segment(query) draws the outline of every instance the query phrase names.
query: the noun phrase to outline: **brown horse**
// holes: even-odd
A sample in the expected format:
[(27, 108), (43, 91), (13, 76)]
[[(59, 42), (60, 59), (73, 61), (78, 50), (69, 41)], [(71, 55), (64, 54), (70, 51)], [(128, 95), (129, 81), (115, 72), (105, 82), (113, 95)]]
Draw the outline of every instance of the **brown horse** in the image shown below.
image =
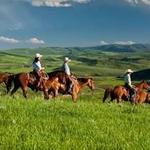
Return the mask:
[[(72, 91), (70, 94), (72, 96), (72, 100), (75, 102), (77, 98), (77, 96), (80, 91), (83, 87), (88, 86), (92, 91), (95, 88), (94, 85), (93, 79), (91, 78), (77, 78), (77, 81), (76, 79), (72, 79), (73, 84)], [(56, 92), (55, 90), (56, 95), (55, 93), (54, 95), (56, 96), (58, 93), (58, 92), (64, 94), (69, 94), (66, 92), (67, 88), (68, 85), (67, 85), (69, 81), (68, 80), (68, 76), (64, 73), (66, 72), (60, 71), (55, 71), (53, 72), (47, 73), (49, 76), (49, 78), (58, 77), (58, 82), (60, 83), (59, 87), (60, 87), (58, 91)]]
[(45, 85), (48, 90), (49, 95), (50, 94), (53, 94), (53, 97), (56, 97), (58, 95), (58, 91), (62, 90), (63, 91), (67, 90), (66, 89), (65, 84), (60, 83), (58, 77), (52, 77), (54, 78), (49, 78), (45, 83)]
[(9, 81), (10, 77), (14, 74), (6, 72), (1, 72), (0, 75), (0, 84), (3, 83), (6, 85), (7, 93), (10, 91), (11, 87), (11, 86)]
[(126, 87), (120, 86), (116, 86), (113, 88), (107, 88), (104, 93), (103, 101), (104, 103), (106, 99), (110, 96), (111, 97), (111, 101), (114, 101), (112, 100), (117, 99), (118, 104), (121, 100), (121, 99), (126, 100), (127, 100), (128, 93), (126, 89), (124, 88)]
[(86, 86), (90, 88), (92, 90), (94, 90), (95, 89), (94, 82), (92, 78), (76, 78), (78, 79), (73, 81), (73, 85), (72, 90), (70, 94), (74, 103), (75, 102), (77, 101), (77, 97), (82, 88)]
[[(22, 89), (23, 95), (26, 99), (27, 97), (27, 90), (29, 86), (32, 90), (33, 90), (36, 85), (34, 84), (38, 83), (35, 81), (37, 81), (34, 75), (32, 74), (34, 73), (19, 73), (15, 75), (13, 75), (12, 79), (14, 83), (14, 88), (12, 89), (11, 94), (12, 95), (20, 88)], [(44, 73), (42, 74), (40, 75), (42, 75), (42, 79), (40, 83), (39, 89), (37, 89), (43, 91), (44, 95), (44, 98), (47, 99), (49, 98), (48, 91), (48, 90), (45, 85), (45, 84), (47, 80), (47, 79)]]
[(146, 93), (148, 92), (142, 90), (138, 90), (136, 93), (135, 100), (135, 104), (139, 104), (138, 103), (140, 104), (145, 103), (150, 103), (150, 94)]
[[(69, 94), (72, 96), (72, 100), (75, 102), (76, 102), (78, 93), (80, 92), (83, 87), (87, 86), (92, 90), (94, 90), (95, 86), (94, 85), (93, 79), (91, 78), (77, 78), (77, 80), (74, 80), (73, 83), (72, 92)], [(55, 97), (59, 94), (57, 93), (65, 94), (65, 95), (69, 93), (66, 93), (66, 85), (61, 83), (60, 83), (58, 78), (55, 78), (55, 80), (51, 79), (49, 79), (46, 83), (47, 89), (52, 92), (54, 97)]]
[[(106, 89), (104, 93), (103, 102), (105, 102), (105, 101), (109, 96), (111, 97), (111, 101), (114, 101), (112, 100), (117, 99), (117, 102), (121, 102), (121, 100), (127, 100), (128, 92), (124, 86), (115, 86), (113, 89), (109, 88)], [(150, 88), (149, 84), (145, 81), (143, 81), (137, 84), (135, 84), (135, 91), (137, 91), (143, 89), (148, 89)]]

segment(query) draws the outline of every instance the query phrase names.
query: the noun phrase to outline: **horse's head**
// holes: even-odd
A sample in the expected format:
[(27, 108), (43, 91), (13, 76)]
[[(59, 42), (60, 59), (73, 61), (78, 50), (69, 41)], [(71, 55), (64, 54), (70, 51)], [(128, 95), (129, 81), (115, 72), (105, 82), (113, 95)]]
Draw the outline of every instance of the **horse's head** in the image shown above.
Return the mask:
[(150, 86), (148, 82), (144, 80), (141, 82), (141, 85), (144, 87), (142, 88), (147, 90), (150, 89)]
[(92, 90), (96, 89), (95, 88), (94, 82), (92, 78), (88, 78), (87, 81), (88, 82), (87, 86)]
[(150, 89), (150, 86), (148, 82), (144, 80), (140, 82), (141, 83), (135, 84), (135, 85), (137, 89), (146, 89), (146, 90)]

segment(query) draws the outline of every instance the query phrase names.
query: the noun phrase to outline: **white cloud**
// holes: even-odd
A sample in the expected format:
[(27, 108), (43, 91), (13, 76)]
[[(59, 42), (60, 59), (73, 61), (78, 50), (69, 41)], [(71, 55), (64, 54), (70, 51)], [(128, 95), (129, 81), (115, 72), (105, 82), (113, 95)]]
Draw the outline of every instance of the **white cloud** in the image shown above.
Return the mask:
[(26, 42), (33, 44), (44, 44), (46, 43), (42, 40), (37, 39), (39, 38), (34, 37), (32, 38), (31, 38)]
[(111, 44), (124, 45), (132, 45), (137, 43), (133, 41), (118, 41), (112, 42), (100, 41), (100, 45), (107, 45)]
[(24, 0), (28, 2), (29, 2), (34, 6), (38, 7), (42, 6), (53, 7), (68, 7), (72, 6), (73, 3), (76, 3), (85, 4), (91, 1), (92, 0)]
[(0, 42), (14, 44), (21, 42), (20, 41), (16, 39), (12, 38), (4, 37), (5, 36), (0, 36)]
[(81, 3), (87, 3), (91, 1), (92, 0), (73, 0), (74, 2)]
[(103, 41), (100, 41), (100, 45), (108, 45), (109, 43), (105, 41), (101, 40)]
[(140, 4), (150, 5), (150, 0), (124, 0), (127, 2), (131, 4), (137, 5)]

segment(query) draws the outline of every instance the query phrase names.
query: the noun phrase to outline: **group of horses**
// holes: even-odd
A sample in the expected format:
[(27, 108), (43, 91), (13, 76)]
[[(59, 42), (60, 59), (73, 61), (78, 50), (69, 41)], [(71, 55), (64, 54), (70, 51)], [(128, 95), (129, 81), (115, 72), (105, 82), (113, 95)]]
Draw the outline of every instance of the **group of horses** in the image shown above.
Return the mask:
[[(67, 90), (69, 82), (67, 75), (62, 71), (54, 71), (49, 73), (45, 73), (43, 72), (39, 87), (37, 89), (37, 80), (33, 72), (26, 73), (24, 72), (15, 74), (11, 73), (3, 72), (0, 73), (0, 84), (3, 83), (6, 85), (7, 95), (9, 92), (11, 96), (12, 95), (20, 88), (22, 89), (23, 95), (26, 99), (27, 98), (27, 94), (28, 88), (29, 88), (36, 92), (38, 91), (42, 91), (45, 99), (49, 99), (51, 94), (53, 98), (57, 97), (59, 93), (66, 95), (68, 94)], [(147, 90), (150, 90), (150, 85), (147, 81), (143, 81), (139, 83), (134, 85), (134, 88), (135, 92), (132, 98), (132, 103), (150, 103), (150, 95)], [(103, 102), (105, 102), (108, 97), (110, 96), (111, 100), (109, 101), (112, 101), (116, 99), (118, 103), (122, 101), (128, 101), (129, 95), (129, 91), (123, 86), (116, 86), (113, 88), (106, 88), (104, 92)], [(86, 86), (90, 88), (92, 90), (96, 89), (95, 88), (94, 82), (92, 78), (76, 78), (76, 80), (74, 80), (73, 85), (69, 94), (71, 95), (73, 101), (75, 102), (77, 101), (77, 97), (82, 88)]]
[[(22, 89), (23, 95), (26, 99), (27, 98), (27, 94), (28, 88), (29, 88), (36, 92), (38, 91), (42, 91), (45, 99), (49, 99), (49, 98), (51, 94), (53, 98), (54, 97), (58, 96), (59, 93), (64, 94), (68, 94), (67, 90), (69, 82), (68, 84), (68, 80), (69, 81), (67, 76), (64, 72), (60, 71), (56, 71), (48, 73), (41, 72), (41, 79), (39, 87), (37, 89), (37, 80), (33, 72), (26, 73), (24, 72), (15, 74), (11, 73), (3, 72), (0, 73), (0, 83), (4, 83), (6, 85), (7, 95), (9, 92), (11, 96), (12, 95), (20, 88)], [(92, 90), (94, 90), (95, 86), (94, 87), (94, 82), (92, 78), (78, 78), (74, 79), (73, 85), (69, 94), (71, 95), (73, 101), (76, 102), (78, 94), (83, 87), (87, 86)]]
[[(139, 104), (146, 103), (150, 103), (150, 94), (148, 92), (150, 89), (150, 84), (146, 81), (143, 80), (142, 82), (135, 84), (134, 85), (134, 93), (130, 100), (133, 104)], [(118, 103), (122, 101), (122, 100), (127, 101), (129, 100), (129, 93), (128, 89), (127, 89), (123, 86), (116, 86), (113, 88), (109, 88), (105, 89), (103, 100), (104, 103), (109, 96), (110, 96), (111, 100), (109, 101), (114, 101), (112, 100), (116, 99)]]

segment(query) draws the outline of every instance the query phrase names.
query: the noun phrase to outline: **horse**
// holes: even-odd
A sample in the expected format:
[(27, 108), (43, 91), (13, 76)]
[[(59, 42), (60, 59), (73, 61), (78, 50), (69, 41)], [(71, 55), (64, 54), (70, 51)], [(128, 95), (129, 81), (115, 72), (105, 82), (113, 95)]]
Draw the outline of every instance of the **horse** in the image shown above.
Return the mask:
[(94, 82), (92, 78), (76, 78), (78, 79), (73, 81), (73, 86), (70, 94), (74, 103), (75, 102), (77, 101), (77, 97), (79, 93), (83, 87), (87, 86), (93, 91), (95, 88)]
[(54, 78), (49, 78), (45, 83), (46, 88), (48, 89), (48, 93), (51, 94), (51, 93), (54, 95), (51, 95), (55, 98), (58, 94), (58, 93), (60, 90), (65, 91), (66, 89), (66, 88), (65, 84), (63, 84), (59, 82), (59, 78), (57, 77), (52, 77)]
[[(13, 80), (14, 86), (14, 87), (11, 92), (11, 96), (12, 95), (20, 88), (22, 89), (23, 95), (26, 99), (27, 97), (27, 90), (29, 86), (32, 90), (34, 90), (36, 86), (37, 80), (35, 76), (32, 72), (28, 73), (23, 72), (21, 73), (16, 74), (11, 77), (11, 80)], [(38, 90), (43, 91), (44, 94), (44, 98), (47, 99), (49, 98), (48, 91), (45, 85), (46, 82), (48, 78), (44, 75), (46, 74), (42, 72), (41, 71), (42, 79), (40, 83), (39, 88)]]
[[(113, 88), (107, 88), (104, 93), (103, 102), (105, 102), (105, 101), (109, 96), (111, 97), (111, 101), (114, 101), (112, 100), (117, 99), (117, 101), (118, 103), (122, 101), (120, 100), (126, 100), (124, 101), (128, 100), (128, 93), (127, 89), (123, 86), (116, 86)], [(134, 85), (135, 87), (135, 91), (137, 91), (143, 89), (148, 89), (150, 88), (149, 84), (145, 81), (143, 81), (139, 83)]]
[(0, 84), (3, 83), (6, 85), (7, 92), (6, 90), (7, 94), (10, 90), (11, 88), (11, 86), (9, 81), (10, 77), (14, 74), (6, 72), (1, 72), (0, 75)]
[[(80, 91), (83, 87), (88, 86), (92, 91), (95, 87), (94, 86), (94, 82), (92, 78), (77, 78), (72, 74), (70, 75), (74, 77), (72, 79), (73, 85), (72, 90), (70, 94), (72, 96), (72, 100), (75, 102), (76, 102), (77, 96)], [(65, 95), (68, 94), (67, 91), (67, 87), (70, 81), (68, 80), (70, 80), (66, 74), (65, 72), (61, 71), (56, 71), (48, 73), (47, 73), (49, 77), (49, 78), (58, 77), (58, 82), (60, 83), (59, 88), (60, 86), (59, 90), (57, 89), (58, 91), (57, 92), (55, 91), (54, 97), (58, 95), (58, 93), (65, 94)]]
[(104, 93), (103, 101), (104, 103), (106, 99), (110, 96), (111, 97), (111, 101), (114, 101), (112, 100), (117, 99), (118, 104), (121, 100), (122, 99), (126, 101), (127, 99), (128, 93), (126, 89), (124, 88), (126, 87), (120, 86), (116, 86), (113, 88), (107, 88)]
[(135, 104), (139, 104), (138, 103), (140, 104), (145, 103), (150, 103), (150, 94), (145, 91), (141, 90), (138, 90), (136, 93), (135, 100)]

